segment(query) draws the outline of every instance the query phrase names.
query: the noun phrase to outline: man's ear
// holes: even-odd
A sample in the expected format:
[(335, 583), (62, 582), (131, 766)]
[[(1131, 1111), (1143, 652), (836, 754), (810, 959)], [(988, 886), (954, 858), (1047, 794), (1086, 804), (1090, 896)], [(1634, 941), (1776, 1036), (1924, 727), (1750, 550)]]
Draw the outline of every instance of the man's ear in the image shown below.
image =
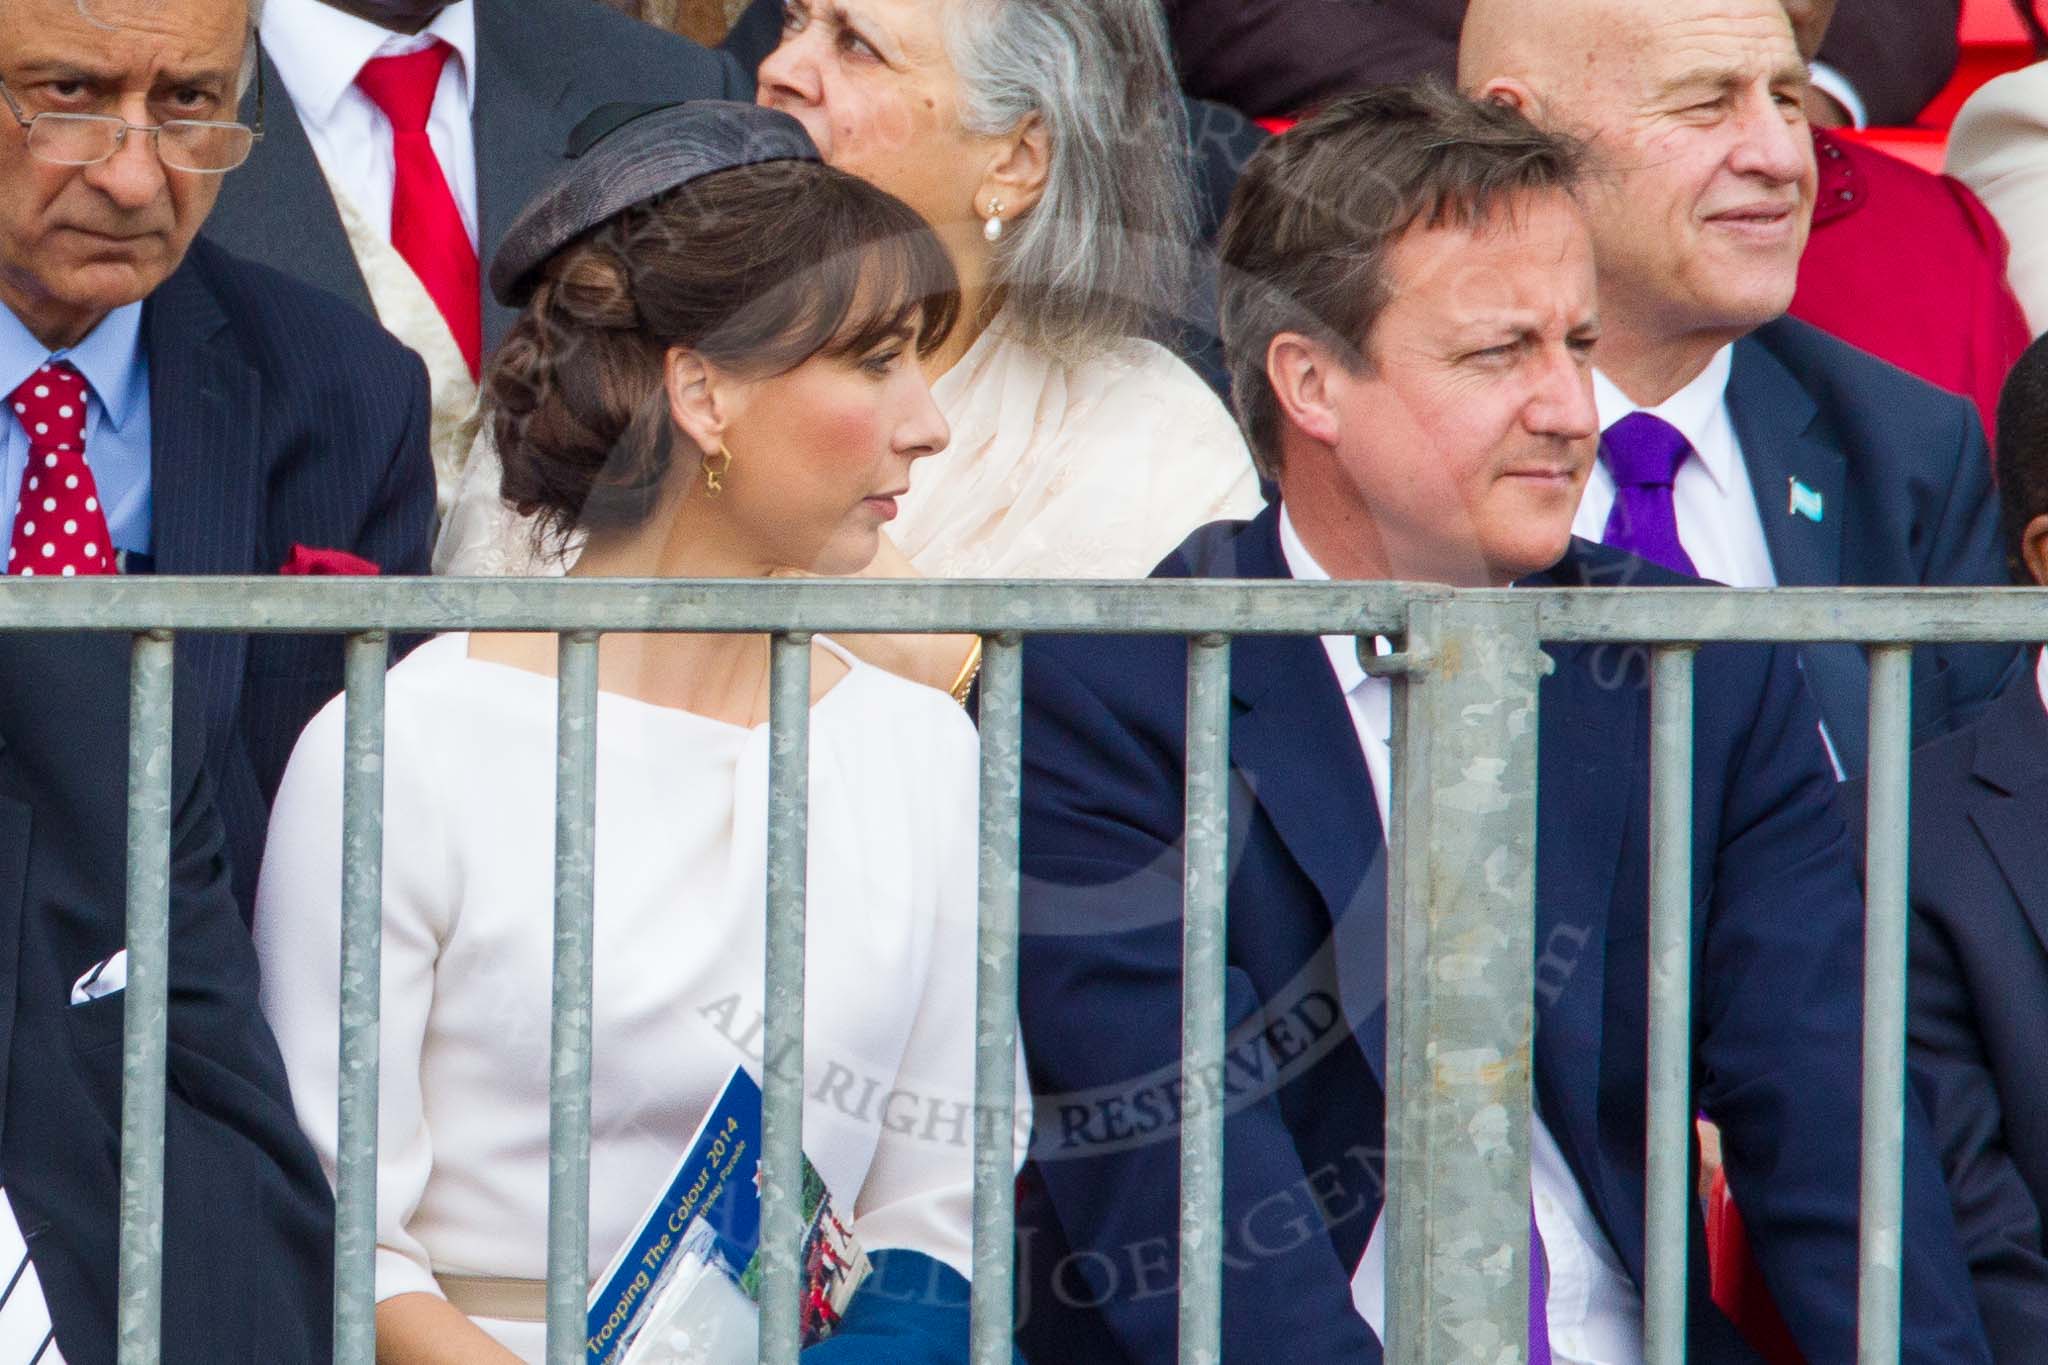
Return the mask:
[(994, 151), (972, 206), (973, 217), (981, 220), (991, 216), (991, 205), (1001, 205), (997, 215), (1007, 223), (1035, 207), (1044, 195), (1050, 168), (1050, 137), (1043, 119), (1035, 112), (1021, 121), (1015, 129), (994, 140)]
[(1488, 80), (1474, 92), (1474, 98), (1504, 106), (1521, 114), (1532, 122), (1542, 124), (1542, 102), (1533, 90), (1519, 77), (1497, 76)]
[(2020, 547), (2022, 562), (2036, 585), (2048, 586), (2048, 513), (2033, 518), (2022, 533)]
[(1325, 347), (1297, 333), (1283, 332), (1273, 338), (1267, 350), (1266, 373), (1285, 422), (1325, 446), (1336, 446), (1341, 438), (1342, 420), (1333, 386), (1337, 362)]
[(706, 454), (715, 452), (723, 445), (730, 415), (719, 389), (716, 375), (698, 353), (683, 347), (672, 347), (666, 354), (664, 365), (664, 383), (671, 421)]

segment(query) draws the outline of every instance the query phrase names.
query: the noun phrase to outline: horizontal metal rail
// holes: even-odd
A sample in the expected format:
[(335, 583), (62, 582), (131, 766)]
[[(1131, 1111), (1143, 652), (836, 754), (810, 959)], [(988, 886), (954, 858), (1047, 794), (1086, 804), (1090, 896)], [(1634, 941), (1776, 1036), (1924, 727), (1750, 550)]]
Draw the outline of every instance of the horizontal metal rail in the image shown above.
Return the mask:
[[(382, 630), (398, 633), (537, 630), (878, 633), (1132, 633), (1174, 635), (1391, 635), (1404, 630), (1410, 603), (1447, 600), (1451, 591), (1430, 585), (1206, 580), (1111, 581), (532, 580), (360, 578), (0, 579), (0, 631), (93, 630), (319, 634)], [(1467, 600), (1506, 595), (1535, 606), (1545, 641), (1626, 644), (1751, 642), (1942, 643), (2039, 640), (2048, 616), (2048, 589), (1588, 589), (1460, 592)]]
[[(1647, 1359), (1683, 1359), (1690, 1110), (1691, 709), (1694, 648), (1713, 642), (1845, 642), (1871, 646), (1871, 910), (1866, 972), (1859, 1359), (1894, 1359), (1899, 1332), (1904, 1021), (1907, 741), (1913, 644), (2033, 640), (2048, 633), (2048, 590), (1537, 589), (1473, 592), (1400, 584), (1175, 581), (941, 582), (129, 578), (85, 581), (0, 579), (0, 631), (103, 631), (133, 634), (129, 881), (131, 971), (125, 1032), (119, 1335), (121, 1365), (158, 1361), (166, 1040), (171, 640), (173, 632), (327, 633), (348, 636), (339, 1192), (336, 1360), (373, 1362), (380, 842), (385, 727), (382, 667), (388, 635), (458, 630), (560, 632), (555, 960), (551, 1054), (548, 1354), (551, 1365), (581, 1360), (588, 1261), (598, 641), (606, 632), (760, 632), (774, 636), (770, 740), (761, 1361), (795, 1365), (801, 1137), (810, 637), (815, 633), (979, 633), (986, 644), (975, 1087), (973, 1359), (1007, 1360), (1013, 1286), (1011, 1164), (1019, 887), (1021, 637), (1047, 633), (1178, 635), (1189, 639), (1182, 1090), (1222, 1067), (1229, 861), (1229, 638), (1239, 635), (1394, 636), (1402, 650), (1372, 663), (1396, 682), (1389, 904), (1389, 1361), (1401, 1365), (1459, 1361), (1479, 1341), (1492, 1361), (1516, 1360), (1529, 1289), (1527, 1188), (1532, 1030), (1536, 641), (1641, 647), (1653, 679)], [(1209, 1363), (1221, 1353), (1223, 1110), (1209, 1106), (1180, 1133), (1180, 1360)], [(1484, 1275), (1470, 1273), (1472, 1247), (1486, 1247)]]

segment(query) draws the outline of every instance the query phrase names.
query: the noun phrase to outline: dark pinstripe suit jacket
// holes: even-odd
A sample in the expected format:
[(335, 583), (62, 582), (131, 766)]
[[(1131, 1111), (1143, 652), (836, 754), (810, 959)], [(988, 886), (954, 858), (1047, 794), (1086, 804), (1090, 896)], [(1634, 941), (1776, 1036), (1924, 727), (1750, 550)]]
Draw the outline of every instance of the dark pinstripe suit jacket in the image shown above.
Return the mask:
[[(156, 573), (178, 575), (273, 574), (296, 545), (345, 550), (377, 563), (386, 574), (426, 574), (434, 513), (434, 482), (427, 446), (428, 394), (423, 364), (365, 316), (336, 299), (199, 240), (181, 267), (146, 301), (143, 332), (150, 368), (153, 553)], [(341, 643), (332, 637), (190, 635), (179, 644), (186, 677), (204, 691), (209, 760), (227, 830), (237, 898), (248, 916), (272, 797), (301, 727), (342, 685)]]

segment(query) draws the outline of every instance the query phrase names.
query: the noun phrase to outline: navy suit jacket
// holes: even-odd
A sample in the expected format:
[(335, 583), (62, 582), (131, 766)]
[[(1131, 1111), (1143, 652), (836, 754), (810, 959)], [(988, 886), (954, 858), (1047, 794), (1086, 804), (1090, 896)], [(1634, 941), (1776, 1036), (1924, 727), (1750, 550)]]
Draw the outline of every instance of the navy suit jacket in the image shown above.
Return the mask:
[[(475, 6), (476, 60), (473, 130), (476, 148), (480, 272), (487, 272), (497, 246), (519, 212), (566, 160), (569, 133), (594, 109), (609, 102), (670, 102), (697, 98), (752, 99), (752, 82), (734, 63), (678, 35), (626, 17), (593, 0), (484, 0)], [(312, 283), (375, 315), (372, 301), (323, 173), (280, 75), (265, 54), (266, 134), (245, 165), (227, 178), (206, 234), (237, 253)], [(518, 313), (497, 303), (486, 284), (483, 293), (483, 335), (486, 355), (507, 332)], [(253, 92), (244, 103), (243, 118), (254, 118)]]
[[(2043, 1220), (2048, 1207), (2048, 1097), (2040, 1083), (2048, 1053), (2048, 721), (2037, 686), (2027, 676), (2017, 681), (1974, 725), (1915, 753), (1911, 794), (1910, 893), (1912, 912), (1910, 971), (1910, 1054), (1928, 1104), (1987, 1332), (1998, 1361), (2035, 1360), (2048, 1342), (2048, 1257), (2044, 1257)], [(1844, 805), (1860, 835), (1864, 812), (1860, 788), (1844, 787)]]
[[(1038, 1123), (1020, 1227), (1023, 1344), (1032, 1360), (1150, 1363), (1173, 1359), (1186, 648), (1179, 639), (1034, 638), (1025, 648), (1022, 1020)], [(1225, 1360), (1286, 1359), (1379, 1362), (1380, 1347), (1351, 1307), (1349, 1281), (1381, 1208), (1385, 1057), (1385, 864), (1374, 798), (1347, 707), (1317, 639), (1246, 637), (1232, 645), (1231, 813), (1224, 1319)], [(1811, 705), (1789, 650), (1725, 646), (1698, 655), (1695, 814), (1695, 1099), (1724, 1130), (1725, 1162), (1767, 1278), (1809, 1360), (1853, 1359), (1858, 1188), (1861, 903)], [(1649, 710), (1640, 650), (1552, 646), (1558, 669), (1541, 691), (1535, 1085), (1538, 1107), (1623, 1266), (1640, 1287), (1644, 1270)], [(1914, 1362), (1987, 1359), (1925, 1119), (1915, 1104), (1907, 1123), (1906, 1356)], [(1157, 571), (1162, 577), (1287, 578), (1272, 508), (1253, 521), (1204, 527)], [(1690, 1358), (1703, 1363), (1754, 1359), (1709, 1299), (1703, 1224), (1691, 1218)], [(1582, 586), (1618, 569), (1619, 552), (1579, 542), (1537, 585)]]
[[(64, 1357), (74, 1365), (111, 1365), (114, 1357), (124, 994), (70, 1005), (72, 983), (124, 946), (128, 650), (126, 641), (101, 635), (0, 636), (0, 1095), (0, 1177), (25, 1234)], [(330, 1359), (332, 1202), (325, 1176), (296, 1123), (281, 1056), (258, 1008), (256, 957), (228, 887), (223, 831), (202, 766), (197, 691), (182, 688), (172, 756), (171, 914), (163, 1263), (163, 1360), (245, 1365)]]
[[(153, 560), (156, 573), (177, 575), (273, 575), (290, 557), (294, 545), (347, 551), (377, 564), (385, 574), (426, 574), (434, 512), (433, 473), (428, 453), (428, 397), (424, 366), (374, 322), (326, 294), (235, 257), (202, 239), (145, 304), (143, 331), (150, 367)], [(238, 902), (249, 912), (274, 792), (301, 728), (343, 685), (339, 638), (191, 634), (180, 639), (179, 654), (203, 700), (209, 764), (218, 786)]]
[[(1772, 563), (1780, 586), (2006, 586), (2010, 580), (2002, 552), (1987, 446), (1976, 413), (1968, 400), (1943, 392), (1795, 318), (1777, 319), (1736, 344), (1726, 400), (1751, 480)], [(1915, 653), (1912, 709), (1916, 743), (1942, 735), (1973, 718), (1999, 691), (2018, 659), (2012, 646), (1924, 646)], [(1866, 766), (1869, 669), (1864, 650), (1844, 643), (1802, 647), (1802, 666), (1845, 771), (1853, 777)], [(1794, 479), (1823, 498), (1819, 522), (1793, 510), (1790, 490)]]

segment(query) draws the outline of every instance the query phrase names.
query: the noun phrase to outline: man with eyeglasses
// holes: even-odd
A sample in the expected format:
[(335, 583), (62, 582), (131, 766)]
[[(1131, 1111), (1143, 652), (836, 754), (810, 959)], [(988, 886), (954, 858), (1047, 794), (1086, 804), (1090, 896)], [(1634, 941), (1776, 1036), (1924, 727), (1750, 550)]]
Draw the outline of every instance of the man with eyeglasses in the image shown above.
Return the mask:
[[(195, 238), (224, 184), (261, 138), (260, 113), (246, 125), (236, 112), (253, 65), (253, 16), (245, 0), (0, 0), (0, 399), (0, 518), (9, 529), (7, 572), (24, 577), (99, 573), (262, 574), (365, 560), (387, 574), (425, 572), (433, 512), (426, 381), (419, 361), (344, 303)], [(218, 786), (237, 898), (248, 913), (275, 784), (303, 723), (341, 687), (341, 652), (333, 639), (190, 634), (179, 641), (181, 660), (204, 700), (208, 763)]]

